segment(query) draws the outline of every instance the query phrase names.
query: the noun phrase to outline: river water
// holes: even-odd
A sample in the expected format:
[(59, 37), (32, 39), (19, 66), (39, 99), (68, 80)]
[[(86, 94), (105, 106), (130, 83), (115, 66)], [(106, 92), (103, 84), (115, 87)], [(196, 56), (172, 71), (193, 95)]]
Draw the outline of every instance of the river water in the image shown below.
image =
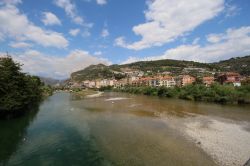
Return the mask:
[(105, 93), (101, 96), (96, 98), (78, 99), (71, 94), (67, 93), (57, 93), (45, 100), (38, 108), (34, 108), (33, 112), (20, 118), (9, 121), (0, 121), (0, 165), (12, 166), (16, 165), (35, 166), (68, 165), (99, 166), (105, 165), (125, 166), (123, 165), (136, 166), (164, 166), (168, 165), (179, 166), (189, 166), (240, 165), (244, 164), (250, 157), (250, 111), (249, 106), (230, 106), (207, 103), (200, 103), (181, 100), (142, 96), (138, 96), (129, 94), (113, 93)]

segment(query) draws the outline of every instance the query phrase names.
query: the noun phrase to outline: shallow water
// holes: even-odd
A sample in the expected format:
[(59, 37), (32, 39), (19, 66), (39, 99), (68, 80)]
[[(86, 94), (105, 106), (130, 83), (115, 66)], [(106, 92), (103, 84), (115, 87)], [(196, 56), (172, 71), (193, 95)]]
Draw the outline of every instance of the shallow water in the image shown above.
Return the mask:
[[(95, 165), (99, 166), (104, 165), (129, 165), (133, 166), (146, 165), (152, 166), (171, 165), (175, 166), (188, 165), (202, 165), (207, 166), (218, 165), (214, 158), (197, 145), (197, 142), (187, 138), (185, 134), (185, 123), (191, 122), (201, 116), (210, 119), (215, 119), (235, 124), (244, 122), (246, 132), (249, 129), (250, 115), (249, 107), (227, 106), (204, 103), (198, 103), (180, 100), (170, 99), (161, 99), (156, 97), (138, 96), (126, 94), (114, 93), (104, 93), (101, 97), (76, 100), (70, 93), (57, 93), (46, 100), (33, 113), (21, 118), (9, 121), (0, 121), (0, 165)], [(202, 121), (205, 126), (209, 124)]]

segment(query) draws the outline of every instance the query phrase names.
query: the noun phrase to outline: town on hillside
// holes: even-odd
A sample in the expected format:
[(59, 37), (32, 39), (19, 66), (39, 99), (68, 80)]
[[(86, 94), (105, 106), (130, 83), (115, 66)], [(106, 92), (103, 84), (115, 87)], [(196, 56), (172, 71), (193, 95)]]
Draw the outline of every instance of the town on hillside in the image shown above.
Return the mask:
[(249, 77), (243, 76), (242, 76), (238, 73), (234, 72), (212, 73), (214, 75), (212, 76), (195, 77), (187, 74), (172, 76), (170, 72), (165, 72), (158, 74), (154, 76), (148, 76), (141, 71), (133, 71), (129, 70), (131, 71), (126, 71), (122, 74), (126, 77), (119, 79), (120, 80), (114, 78), (108, 79), (104, 79), (86, 80), (79, 82), (73, 81), (69, 81), (67, 85), (68, 88), (82, 88), (80, 89), (89, 88), (95, 88), (100, 89), (98, 88), (110, 86), (116, 88), (121, 88), (127, 86), (132, 86), (137, 87), (141, 86), (158, 87), (164, 86), (169, 88), (174, 87), (181, 87), (192, 84), (196, 82), (202, 83), (206, 86), (210, 86), (214, 83), (216, 82), (220, 84), (231, 84), (234, 86), (241, 86), (241, 82), (245, 81), (249, 79)]

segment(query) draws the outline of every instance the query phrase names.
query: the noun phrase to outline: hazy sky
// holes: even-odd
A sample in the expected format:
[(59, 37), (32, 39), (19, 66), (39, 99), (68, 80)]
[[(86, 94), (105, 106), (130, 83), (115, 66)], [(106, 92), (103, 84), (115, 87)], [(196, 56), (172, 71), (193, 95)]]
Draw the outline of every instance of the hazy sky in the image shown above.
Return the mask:
[(15, 60), (22, 63), (24, 71), (33, 74), (57, 78), (67, 78), (71, 72), (81, 69), (91, 64), (103, 63), (107, 64), (122, 63), (128, 63), (143, 60), (170, 59), (191, 60), (203, 62), (212, 62), (239, 56), (250, 55), (250, 0), (0, 0), (0, 54), (5, 54), (6, 50), (12, 55)]

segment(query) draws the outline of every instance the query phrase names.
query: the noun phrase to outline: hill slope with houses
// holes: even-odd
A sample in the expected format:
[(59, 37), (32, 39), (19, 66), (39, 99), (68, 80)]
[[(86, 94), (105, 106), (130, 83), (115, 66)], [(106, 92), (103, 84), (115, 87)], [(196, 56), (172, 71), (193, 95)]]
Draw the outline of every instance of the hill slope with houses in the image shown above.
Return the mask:
[(152, 61), (144, 61), (121, 65), (112, 65), (108, 66), (101, 64), (96, 65), (92, 65), (82, 70), (72, 73), (70, 80), (73, 82), (80, 82), (88, 80), (105, 79), (114, 79), (119, 80), (127, 77), (131, 75), (144, 76), (169, 75), (173, 76), (184, 75), (190, 75), (194, 77), (212, 76), (222, 72), (234, 72), (238, 73), (243, 76), (250, 76), (250, 56), (246, 56), (244, 57), (239, 57), (214, 63), (202, 63), (190, 61), (170, 60), (171, 59)]

